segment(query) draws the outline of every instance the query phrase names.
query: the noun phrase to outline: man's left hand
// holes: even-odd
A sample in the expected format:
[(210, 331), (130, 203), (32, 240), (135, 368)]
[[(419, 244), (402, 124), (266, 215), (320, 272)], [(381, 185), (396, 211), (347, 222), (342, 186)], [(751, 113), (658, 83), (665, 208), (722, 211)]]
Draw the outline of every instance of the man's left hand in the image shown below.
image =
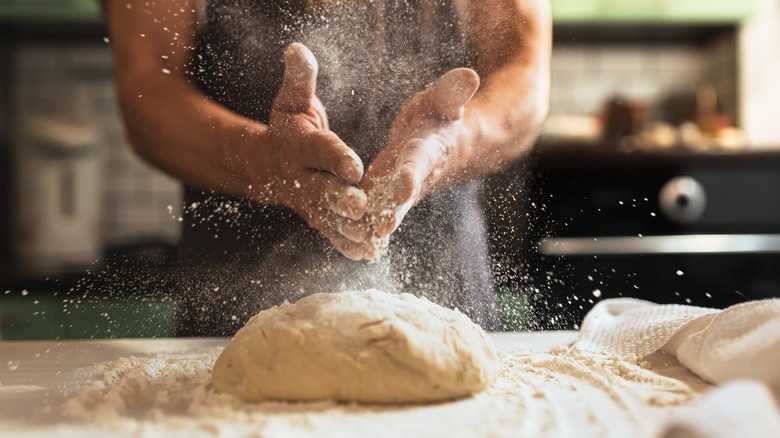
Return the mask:
[(479, 87), (480, 81), (476, 72), (470, 69), (460, 68), (447, 72), (431, 87), (415, 95), (401, 108), (394, 121), (389, 134), (387, 144), (368, 168), (360, 187), (368, 194), (368, 205), (366, 226), (370, 227), (370, 238), (365, 242), (363, 258), (370, 260), (376, 258), (386, 248), (389, 236), (396, 230), (409, 210), (433, 188), (440, 184), (450, 168), (459, 147), (463, 128), (464, 107), (470, 100)]

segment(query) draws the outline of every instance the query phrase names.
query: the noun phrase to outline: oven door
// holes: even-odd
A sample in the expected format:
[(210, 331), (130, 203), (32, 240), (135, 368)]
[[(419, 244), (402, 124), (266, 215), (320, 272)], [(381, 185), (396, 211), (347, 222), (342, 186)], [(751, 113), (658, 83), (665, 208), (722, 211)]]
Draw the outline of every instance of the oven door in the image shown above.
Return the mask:
[(720, 308), (748, 300), (780, 296), (780, 155), (762, 154), (616, 154), (579, 156), (575, 153), (568, 156), (540, 156), (530, 194), (534, 222), (529, 231), (534, 245), (529, 256), (535, 293), (530, 298), (534, 319), (540, 328), (569, 328), (580, 323), (585, 313), (599, 300), (615, 297), (633, 297), (661, 303), (678, 303)]

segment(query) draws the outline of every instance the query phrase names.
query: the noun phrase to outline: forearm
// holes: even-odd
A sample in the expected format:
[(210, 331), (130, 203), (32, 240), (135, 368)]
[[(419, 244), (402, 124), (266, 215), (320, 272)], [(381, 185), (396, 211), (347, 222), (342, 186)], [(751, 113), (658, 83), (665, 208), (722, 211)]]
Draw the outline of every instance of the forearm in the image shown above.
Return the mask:
[(482, 78), (482, 86), (465, 108), (464, 119), (457, 145), (450, 158), (445, 180), (456, 182), (473, 179), (499, 170), (527, 152), (537, 137), (548, 111), (550, 82), (551, 24), (548, 0), (526, 0), (521, 2), (513, 1), (499, 1), (499, 6), (477, 1), (472, 7), (468, 24), (478, 53), (477, 70)]
[(537, 137), (548, 111), (549, 87), (549, 74), (544, 66), (513, 65), (506, 66), (492, 74), (465, 109), (464, 123), (455, 153), (452, 159), (451, 177), (457, 180), (470, 180), (497, 171), (514, 161), (528, 151)]
[(194, 76), (187, 71), (192, 69), (198, 17), (197, 2), (193, 0), (160, 0), (151, 3), (133, 4), (111, 1), (104, 3), (114, 55), (119, 100), (128, 136), (134, 150), (146, 161), (188, 184), (206, 189), (239, 196), (251, 195), (248, 187), (254, 183), (257, 187), (258, 178), (266, 167), (263, 162), (265, 155), (259, 153), (268, 148), (267, 127), (232, 112), (205, 96), (194, 84)]
[(151, 73), (133, 76), (127, 75), (119, 80), (120, 100), (126, 124), (128, 137), (133, 148), (140, 156), (150, 163), (185, 183), (194, 186), (236, 196), (258, 195), (258, 175), (253, 175), (249, 165), (254, 169), (262, 168), (260, 161), (264, 157), (259, 152), (266, 146), (267, 126), (240, 116), (230, 111), (203, 95), (194, 85), (175, 77), (160, 77), (163, 73)]

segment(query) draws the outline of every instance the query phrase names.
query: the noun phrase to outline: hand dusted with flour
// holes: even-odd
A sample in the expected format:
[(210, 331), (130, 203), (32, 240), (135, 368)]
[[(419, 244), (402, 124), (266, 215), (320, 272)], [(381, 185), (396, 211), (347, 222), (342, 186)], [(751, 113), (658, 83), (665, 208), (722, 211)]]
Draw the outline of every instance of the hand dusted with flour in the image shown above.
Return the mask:
[(311, 295), (293, 304), (288, 303), (260, 312), (239, 331), (215, 364), (212, 378), (215, 390), (233, 394), (246, 401), (279, 400), (333, 400), (378, 403), (427, 402), (457, 398), (482, 390), (494, 382), (499, 372), (495, 347), (484, 331), (460, 312), (443, 308), (425, 299), (408, 294), (392, 295), (372, 289), (367, 291)]
[[(301, 0), (157, 0), (149, 2), (104, 2), (117, 73), (118, 94), (131, 144), (141, 157), (186, 184), (175, 288), (181, 301), (177, 335), (231, 336), (255, 313), (283, 301), (280, 292), (329, 292), (377, 287), (388, 291), (388, 283), (413, 285), (416, 292), (441, 305), (460, 309), (486, 330), (500, 328), (491, 274), (501, 275), (501, 283), (525, 276), (524, 269), (508, 263), (491, 266), (481, 200), (480, 179), (520, 159), (534, 143), (547, 111), (551, 41), (550, 1), (544, 0), (363, 0), (355, 1)], [(440, 94), (424, 92), (444, 74), (442, 85), (471, 85), (468, 93), (444, 93), (465, 99), (420, 99)], [(388, 177), (387, 197), (370, 202), (364, 191)], [(392, 249), (380, 263), (351, 263), (349, 259), (367, 259), (389, 244)], [(392, 274), (381, 278), (372, 274), (379, 264)], [(514, 199), (518, 185), (507, 183), (506, 195)], [(481, 81), (477, 90), (475, 76), (461, 69), (469, 66)]]
[(371, 165), (361, 185), (368, 195), (368, 223), (371, 229), (367, 233), (370, 237), (364, 246), (363, 258), (372, 259), (378, 258), (387, 246), (390, 234), (396, 230), (409, 210), (436, 185), (441, 185), (439, 180), (446, 174), (456, 150), (463, 121), (464, 108), (479, 87), (479, 76), (471, 69), (461, 68), (451, 70), (445, 74), (431, 87), (415, 95), (401, 108), (390, 130), (387, 146), (381, 151)]

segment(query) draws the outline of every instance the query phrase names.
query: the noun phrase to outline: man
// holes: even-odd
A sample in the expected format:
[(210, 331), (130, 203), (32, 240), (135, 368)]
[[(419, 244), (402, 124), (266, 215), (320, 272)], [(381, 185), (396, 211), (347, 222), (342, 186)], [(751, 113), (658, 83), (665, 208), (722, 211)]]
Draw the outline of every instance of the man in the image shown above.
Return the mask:
[(521, 156), (535, 140), (546, 112), (549, 89), (550, 12), (547, 0), (211, 0), (160, 0), (145, 2), (105, 2), (114, 53), (120, 102), (131, 143), (138, 155), (187, 184), (181, 253), (181, 334), (230, 335), (259, 309), (313, 292), (370, 287), (414, 292), (451, 307), (458, 307), (489, 330), (498, 327), (482, 220), (476, 198), (479, 178), (497, 170)]

